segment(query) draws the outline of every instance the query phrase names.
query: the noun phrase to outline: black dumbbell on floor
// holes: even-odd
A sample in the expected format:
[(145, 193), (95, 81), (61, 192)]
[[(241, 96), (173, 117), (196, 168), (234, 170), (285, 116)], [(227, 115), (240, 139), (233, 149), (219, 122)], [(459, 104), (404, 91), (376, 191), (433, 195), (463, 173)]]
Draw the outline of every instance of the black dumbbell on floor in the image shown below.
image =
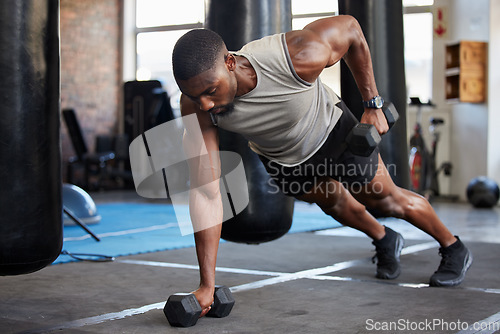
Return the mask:
[[(382, 139), (374, 125), (362, 123), (358, 123), (353, 128), (348, 135), (346, 139), (346, 143), (348, 148), (353, 154), (366, 157), (371, 155)], [(399, 115), (395, 107), (392, 103), (385, 103), (382, 109), (386, 118), (390, 130), (395, 123), (399, 119)]]
[[(201, 306), (200, 305), (194, 294), (186, 293), (180, 293), (170, 296), (164, 308), (164, 313), (171, 326), (180, 327), (187, 327), (194, 326), (202, 312)], [(214, 301), (210, 310), (207, 314), (208, 317), (215, 317), (219, 318), (226, 317), (231, 311), (235, 301), (229, 289), (224, 286), (215, 286)]]

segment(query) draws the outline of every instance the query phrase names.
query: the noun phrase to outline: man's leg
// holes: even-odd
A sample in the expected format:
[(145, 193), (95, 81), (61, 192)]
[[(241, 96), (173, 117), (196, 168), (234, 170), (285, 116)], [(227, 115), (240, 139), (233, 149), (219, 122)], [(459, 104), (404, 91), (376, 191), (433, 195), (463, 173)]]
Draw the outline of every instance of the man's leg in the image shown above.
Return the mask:
[(460, 284), (464, 278), (466, 272), (472, 262), (472, 255), (462, 242), (454, 236), (442, 222), (430, 204), (424, 197), (410, 191), (397, 187), (393, 182), (382, 160), (379, 155), (379, 163), (376, 175), (369, 184), (362, 186), (351, 186), (351, 192), (356, 199), (368, 207), (373, 208), (388, 216), (396, 217), (404, 219), (433, 237), (441, 244), (440, 253), (443, 258), (438, 269), (431, 278), (430, 284), (436, 286), (450, 286)]
[(438, 241), (442, 247), (447, 247), (457, 241), (455, 237), (441, 221), (428, 201), (422, 196), (402, 188), (396, 186), (392, 180), (382, 160), (379, 155), (379, 161), (377, 173), (371, 182), (365, 186), (355, 185), (351, 186), (350, 191), (356, 199), (368, 207), (375, 209), (384, 215), (390, 217), (395, 217), (403, 219), (430, 235)]
[(402, 236), (394, 231), (383, 226), (367, 211), (363, 205), (358, 202), (342, 184), (328, 177), (323, 177), (318, 179), (315, 185), (310, 191), (296, 198), (311, 203), (315, 203), (327, 214), (331, 216), (342, 224), (356, 229), (363, 232), (373, 239), (373, 243), (376, 247), (377, 267), (376, 277), (384, 279), (393, 279), (399, 276), (400, 270), (399, 256), (404, 243)]
[(384, 228), (370, 213), (366, 211), (365, 206), (358, 202), (341, 183), (328, 177), (320, 177), (317, 181), (313, 188), (308, 192), (296, 198), (309, 203), (315, 203), (326, 213), (342, 224), (353, 228), (363, 232), (373, 239), (378, 240), (382, 238), (385, 234)]

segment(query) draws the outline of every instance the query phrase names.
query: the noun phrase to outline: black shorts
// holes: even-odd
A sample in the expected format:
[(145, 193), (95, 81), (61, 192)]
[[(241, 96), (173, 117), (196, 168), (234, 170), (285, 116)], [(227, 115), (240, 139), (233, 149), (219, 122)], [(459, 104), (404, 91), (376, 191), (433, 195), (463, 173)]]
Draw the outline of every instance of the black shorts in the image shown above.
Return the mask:
[(336, 105), (344, 111), (342, 115), (324, 143), (321, 147), (314, 155), (304, 162), (299, 165), (292, 167), (283, 166), (263, 156), (259, 156), (271, 178), (270, 185), (275, 191), (279, 190), (286, 195), (291, 196), (299, 196), (311, 190), (319, 178), (327, 176), (344, 184), (350, 186), (367, 184), (374, 178), (377, 172), (379, 151), (378, 146), (369, 157), (353, 155), (350, 151), (346, 149), (345, 140), (348, 134), (357, 122), (354, 116), (342, 101)]

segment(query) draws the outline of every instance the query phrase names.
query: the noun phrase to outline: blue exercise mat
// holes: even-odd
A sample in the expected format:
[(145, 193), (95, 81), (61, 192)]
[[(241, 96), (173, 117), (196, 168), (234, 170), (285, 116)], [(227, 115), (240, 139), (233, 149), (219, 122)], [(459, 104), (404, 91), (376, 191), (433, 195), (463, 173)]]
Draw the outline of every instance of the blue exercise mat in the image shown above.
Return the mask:
[[(193, 234), (181, 235), (177, 220), (188, 219), (188, 206), (183, 207), (177, 206), (175, 213), (173, 206), (168, 204), (128, 203), (108, 203), (97, 205), (97, 210), (102, 219), (98, 224), (88, 226), (92, 232), (102, 240), (98, 242), (78, 226), (64, 226), (64, 237), (63, 250), (73, 254), (95, 254), (115, 257), (143, 253), (154, 252), (194, 246), (194, 239)], [(300, 202), (295, 204), (292, 226), (289, 233), (304, 232), (339, 227), (339, 223), (328, 216), (315, 206)], [(77, 261), (68, 255), (60, 255), (53, 264)]]

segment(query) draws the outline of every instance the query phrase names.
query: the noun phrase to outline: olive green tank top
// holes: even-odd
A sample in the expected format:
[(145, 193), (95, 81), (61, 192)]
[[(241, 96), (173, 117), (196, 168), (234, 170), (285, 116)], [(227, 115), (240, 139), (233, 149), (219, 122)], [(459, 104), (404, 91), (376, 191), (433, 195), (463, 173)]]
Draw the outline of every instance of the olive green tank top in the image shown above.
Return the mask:
[(250, 148), (255, 152), (285, 166), (295, 166), (307, 160), (319, 149), (324, 142), (342, 114), (342, 110), (335, 106), (340, 98), (318, 78), (313, 84), (301, 79), (294, 70), (285, 40), (285, 34), (276, 34), (248, 43), (239, 51), (234, 54), (247, 58), (254, 69), (257, 77), (257, 83), (255, 89), (243, 95), (234, 99), (234, 111), (226, 115), (212, 115), (213, 123), (221, 128), (241, 134), (249, 141)]

